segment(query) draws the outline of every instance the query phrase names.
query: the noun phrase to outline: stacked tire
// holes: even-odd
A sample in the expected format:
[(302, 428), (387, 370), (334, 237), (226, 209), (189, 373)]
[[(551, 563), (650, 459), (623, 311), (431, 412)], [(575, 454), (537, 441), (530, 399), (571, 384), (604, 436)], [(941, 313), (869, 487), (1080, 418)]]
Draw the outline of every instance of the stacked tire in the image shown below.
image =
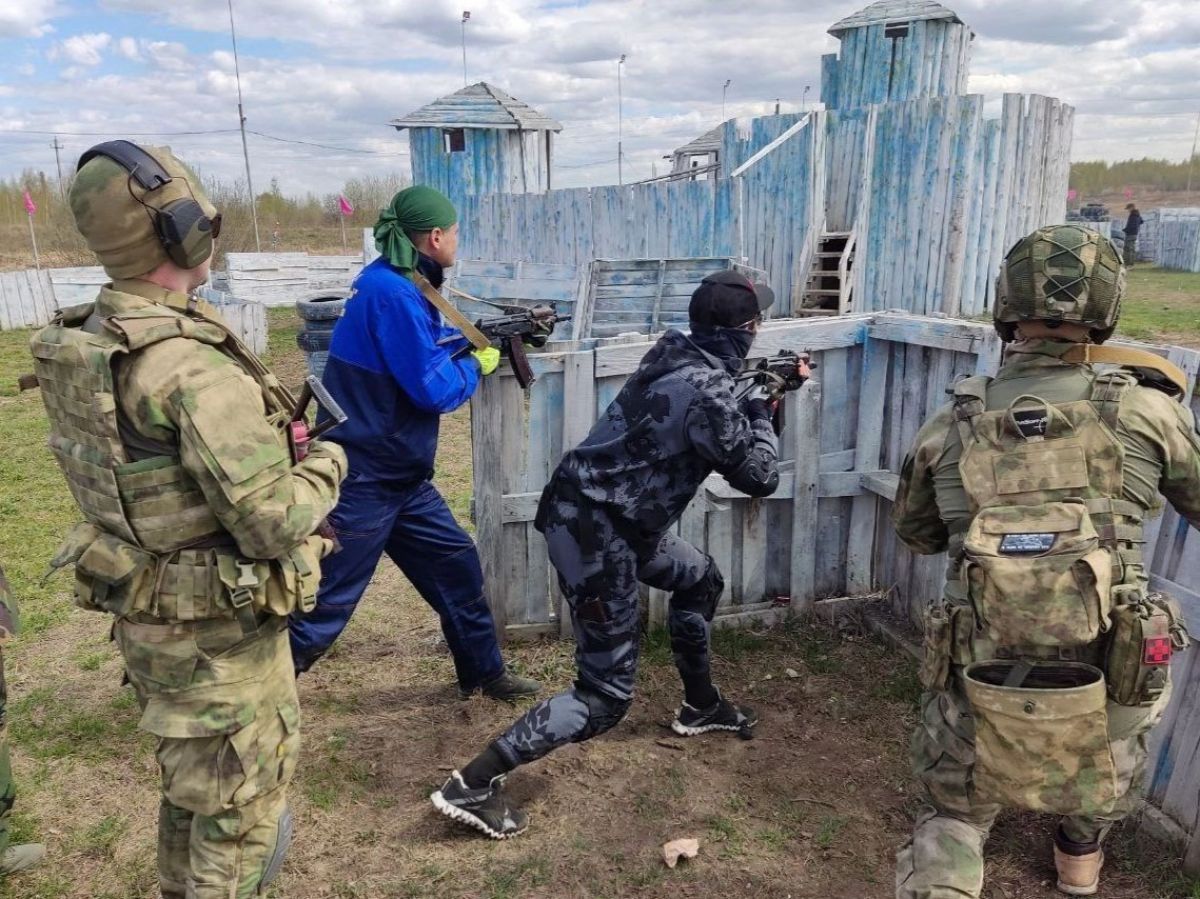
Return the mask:
[(347, 296), (342, 292), (319, 292), (296, 302), (296, 310), (302, 324), (296, 338), (298, 347), (305, 355), (307, 367), (310, 374), (321, 377), (328, 358), (330, 344), (334, 327), (344, 311)]

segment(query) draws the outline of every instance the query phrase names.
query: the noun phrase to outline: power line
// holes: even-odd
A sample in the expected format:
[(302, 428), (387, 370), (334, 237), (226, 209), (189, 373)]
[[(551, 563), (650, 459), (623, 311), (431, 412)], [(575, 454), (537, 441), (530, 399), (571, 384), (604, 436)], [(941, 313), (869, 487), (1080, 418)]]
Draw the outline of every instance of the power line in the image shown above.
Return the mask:
[(237, 133), (238, 129), (195, 130), (189, 131), (159, 131), (137, 132), (122, 130), (94, 131), (38, 130), (10, 128), (0, 128), (0, 134), (10, 133), (35, 135), (72, 136), (100, 136), (123, 135), (134, 137), (139, 136), (186, 136)]
[(409, 155), (406, 153), (394, 153), (331, 145), (298, 139), (286, 138), (268, 134), (247, 128), (248, 133), (274, 141), (314, 147), (331, 150), (369, 155), (386, 156), (394, 156)]

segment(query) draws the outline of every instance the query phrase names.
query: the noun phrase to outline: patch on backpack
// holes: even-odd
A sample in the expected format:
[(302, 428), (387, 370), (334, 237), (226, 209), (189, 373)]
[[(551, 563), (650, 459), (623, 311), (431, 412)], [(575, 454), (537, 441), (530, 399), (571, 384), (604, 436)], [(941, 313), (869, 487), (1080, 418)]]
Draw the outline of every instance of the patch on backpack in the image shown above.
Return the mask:
[(1018, 534), (1005, 534), (999, 546), (999, 552), (1005, 554), (1040, 554), (1048, 551), (1053, 547), (1056, 535), (1052, 533), (1018, 533)]

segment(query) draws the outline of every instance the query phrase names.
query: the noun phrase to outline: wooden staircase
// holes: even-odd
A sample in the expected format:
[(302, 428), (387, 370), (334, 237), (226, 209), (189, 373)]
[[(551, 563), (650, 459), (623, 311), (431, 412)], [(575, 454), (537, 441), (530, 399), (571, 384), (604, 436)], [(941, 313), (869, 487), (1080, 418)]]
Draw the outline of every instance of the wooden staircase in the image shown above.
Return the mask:
[(851, 288), (850, 274), (854, 259), (855, 237), (854, 232), (825, 232), (819, 237), (802, 297), (801, 308), (794, 312), (798, 316), (839, 315), (849, 311)]

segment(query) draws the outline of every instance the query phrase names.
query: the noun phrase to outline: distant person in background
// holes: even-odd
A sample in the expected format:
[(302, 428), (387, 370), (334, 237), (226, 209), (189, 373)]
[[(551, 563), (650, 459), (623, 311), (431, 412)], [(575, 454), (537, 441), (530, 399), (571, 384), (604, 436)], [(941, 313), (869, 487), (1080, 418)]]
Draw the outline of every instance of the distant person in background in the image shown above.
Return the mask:
[(1125, 206), (1128, 213), (1127, 221), (1124, 227), (1124, 238), (1123, 261), (1126, 268), (1132, 268), (1136, 261), (1136, 255), (1137, 239), (1143, 220), (1135, 204), (1130, 203)]
[(281, 237), (280, 223), (276, 220), (271, 235), (271, 243), (273, 251), (278, 249)]

